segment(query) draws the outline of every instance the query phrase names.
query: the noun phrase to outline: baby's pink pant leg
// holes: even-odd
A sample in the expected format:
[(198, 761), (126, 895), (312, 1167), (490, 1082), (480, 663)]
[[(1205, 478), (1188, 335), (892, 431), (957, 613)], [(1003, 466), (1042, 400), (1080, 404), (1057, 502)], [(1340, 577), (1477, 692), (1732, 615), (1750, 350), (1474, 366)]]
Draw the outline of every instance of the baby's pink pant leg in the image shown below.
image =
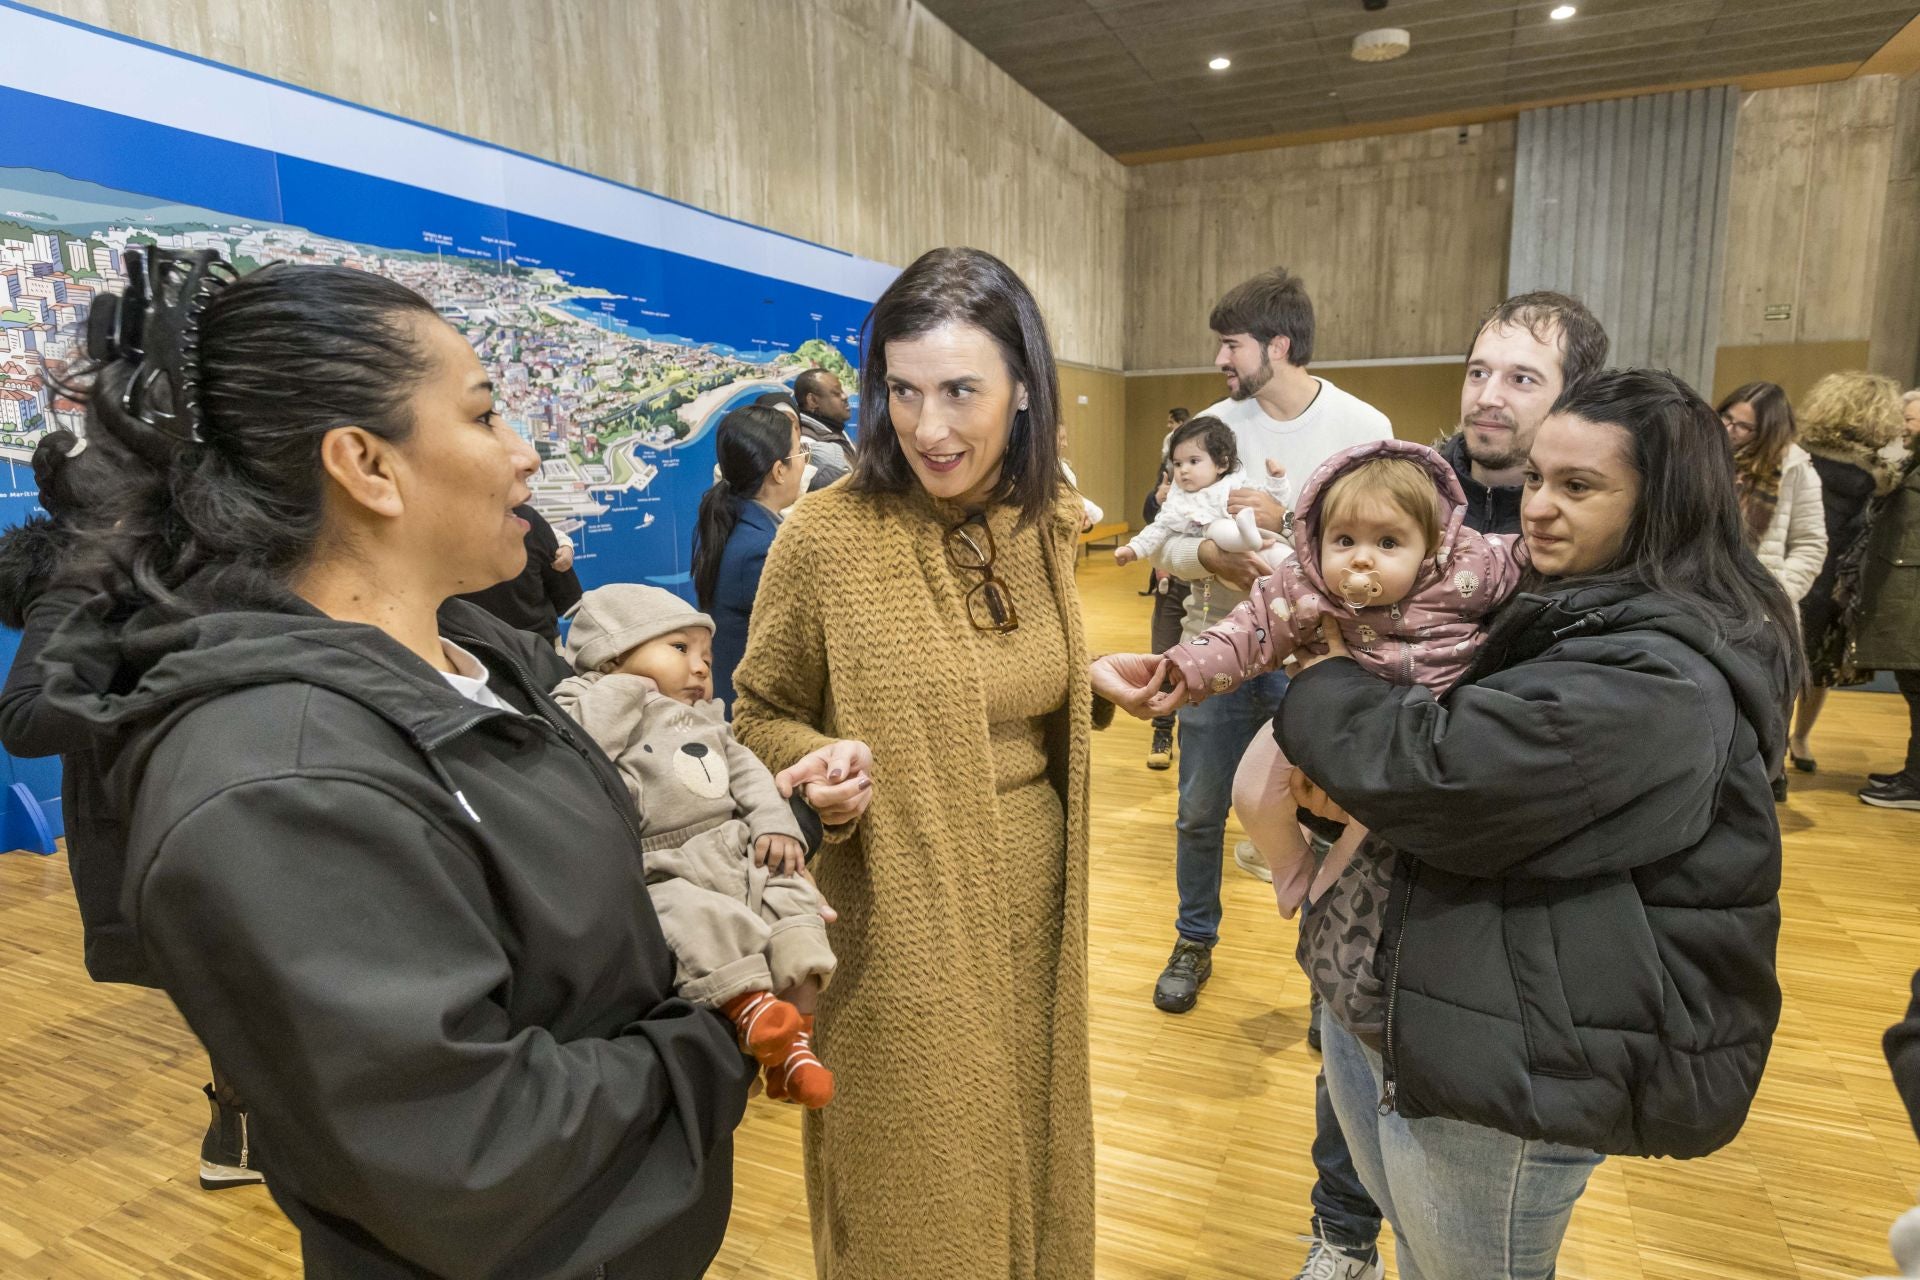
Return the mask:
[(1358, 849), (1368, 833), (1366, 828), (1356, 820), (1349, 820), (1343, 834), (1331, 847), (1312, 883), (1311, 896), (1316, 902), (1333, 886)]
[(1304, 900), (1315, 873), (1308, 846), (1297, 821), (1297, 808), (1290, 793), (1289, 780), (1292, 770), (1269, 729), (1264, 728), (1255, 734), (1237, 769), (1233, 787), (1233, 807), (1255, 848), (1262, 854), (1272, 872), (1275, 896), (1284, 917), (1291, 918)]

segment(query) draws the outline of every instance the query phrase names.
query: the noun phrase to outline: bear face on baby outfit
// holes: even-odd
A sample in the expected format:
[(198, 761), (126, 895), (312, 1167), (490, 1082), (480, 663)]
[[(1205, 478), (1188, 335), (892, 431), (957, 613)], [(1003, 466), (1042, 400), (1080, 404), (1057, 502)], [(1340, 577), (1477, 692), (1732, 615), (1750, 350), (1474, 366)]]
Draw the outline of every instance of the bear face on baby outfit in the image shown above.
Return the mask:
[(588, 672), (561, 683), (554, 695), (614, 760), (639, 810), (646, 848), (688, 837), (736, 818), (745, 822), (753, 840), (772, 833), (802, 838), (797, 821), (762, 766), (756, 769), (733, 738), (722, 703), (714, 699), (688, 705), (661, 694), (651, 679), (630, 674)]

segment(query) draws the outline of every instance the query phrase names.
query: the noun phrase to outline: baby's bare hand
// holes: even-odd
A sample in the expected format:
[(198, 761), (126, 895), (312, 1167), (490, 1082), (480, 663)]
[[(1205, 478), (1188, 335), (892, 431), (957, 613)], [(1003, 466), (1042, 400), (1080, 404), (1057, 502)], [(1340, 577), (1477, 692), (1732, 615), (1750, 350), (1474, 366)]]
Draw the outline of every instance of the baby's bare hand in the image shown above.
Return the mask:
[(791, 876), (799, 873), (805, 862), (805, 847), (793, 837), (782, 834), (769, 834), (759, 838), (754, 844), (754, 861), (756, 866), (764, 866), (776, 875)]

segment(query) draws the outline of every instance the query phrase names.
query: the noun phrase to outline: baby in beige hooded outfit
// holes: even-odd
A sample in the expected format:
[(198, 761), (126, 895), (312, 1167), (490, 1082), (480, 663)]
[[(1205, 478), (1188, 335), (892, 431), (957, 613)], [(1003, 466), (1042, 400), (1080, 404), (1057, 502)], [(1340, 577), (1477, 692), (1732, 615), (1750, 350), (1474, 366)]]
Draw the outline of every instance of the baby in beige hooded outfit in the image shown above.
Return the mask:
[(721, 703), (712, 700), (710, 661), (713, 621), (670, 592), (643, 585), (615, 584), (588, 592), (574, 611), (566, 652), (577, 674), (557, 686), (552, 695), (618, 766), (638, 809), (648, 886), (663, 932), (677, 962), (676, 988), (685, 999), (721, 1010), (738, 1028), (742, 1046), (766, 1067), (769, 1095), (821, 1107), (832, 1097), (833, 1079), (811, 1051), (811, 1007), (836, 966), (826, 935), (820, 894), (805, 874), (800, 824), (764, 764), (734, 740)]

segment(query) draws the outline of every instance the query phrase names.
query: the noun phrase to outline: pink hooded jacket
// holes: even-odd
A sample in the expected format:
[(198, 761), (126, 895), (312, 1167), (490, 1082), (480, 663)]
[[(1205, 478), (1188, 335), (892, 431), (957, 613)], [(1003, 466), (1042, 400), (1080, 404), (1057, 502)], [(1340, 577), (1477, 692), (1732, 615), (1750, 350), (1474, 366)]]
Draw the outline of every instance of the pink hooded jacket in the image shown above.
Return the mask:
[[(1228, 692), (1252, 677), (1275, 670), (1299, 645), (1299, 636), (1315, 636), (1323, 614), (1337, 623), (1354, 659), (1371, 672), (1398, 685), (1422, 684), (1441, 695), (1466, 672), (1484, 637), (1484, 618), (1513, 593), (1528, 562), (1521, 539), (1508, 535), (1483, 535), (1464, 526), (1465, 496), (1452, 467), (1433, 449), (1410, 442), (1389, 439), (1357, 446), (1333, 456), (1308, 478), (1295, 516), (1294, 555), (1269, 576), (1256, 581), (1248, 599), (1214, 627), (1164, 653), (1183, 678), (1189, 702)], [(1412, 592), (1398, 604), (1355, 607), (1327, 587), (1319, 562), (1319, 508), (1322, 495), (1335, 478), (1356, 463), (1379, 456), (1407, 457), (1424, 465), (1433, 476), (1444, 510), (1440, 545), (1418, 574)]]

